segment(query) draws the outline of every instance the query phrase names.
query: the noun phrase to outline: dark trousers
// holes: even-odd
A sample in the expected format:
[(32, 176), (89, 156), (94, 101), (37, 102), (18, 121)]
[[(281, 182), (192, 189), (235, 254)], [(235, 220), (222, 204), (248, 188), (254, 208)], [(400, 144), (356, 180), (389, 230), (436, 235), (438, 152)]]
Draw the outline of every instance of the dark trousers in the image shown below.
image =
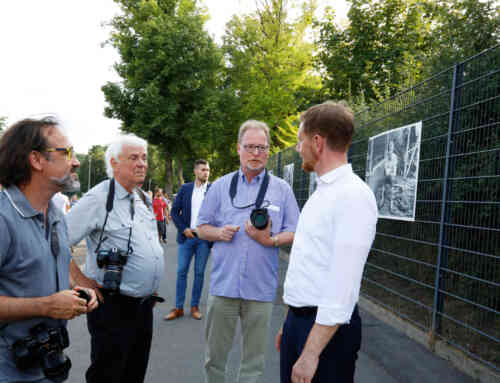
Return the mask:
[[(341, 325), (321, 354), (319, 360), (318, 368), (312, 380), (313, 383), (353, 383), (354, 379), (355, 363), (357, 359), (357, 354), (361, 345), (361, 319), (356, 305), (350, 323)], [(283, 329), (283, 334), (281, 342), (280, 361), (280, 369), (281, 383), (291, 383), (292, 368), (300, 356), (307, 340), (307, 338), (315, 322), (315, 314), (309, 315), (297, 315), (291, 310), (289, 310)]]
[(161, 221), (157, 220), (157, 226), (159, 237), (164, 240), (166, 239), (166, 222), (165, 220)]
[(153, 305), (151, 299), (143, 300), (116, 295), (115, 296), (105, 296), (105, 302), (92, 312), (87, 314), (87, 323), (91, 338), (91, 364), (86, 373), (86, 383), (143, 383), (148, 363), (152, 337)]

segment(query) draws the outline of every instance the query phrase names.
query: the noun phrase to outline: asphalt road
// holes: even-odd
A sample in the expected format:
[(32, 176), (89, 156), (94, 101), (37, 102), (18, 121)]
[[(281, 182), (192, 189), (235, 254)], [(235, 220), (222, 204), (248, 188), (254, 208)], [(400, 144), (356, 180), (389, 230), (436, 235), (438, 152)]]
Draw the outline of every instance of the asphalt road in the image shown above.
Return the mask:
[[(472, 383), (474, 380), (453, 368), (450, 363), (438, 357), (421, 345), (380, 321), (361, 309), (363, 324), (363, 342), (357, 365), (355, 381), (365, 383), (394, 383), (398, 382), (411, 383)], [(168, 230), (168, 244), (164, 245), (166, 265), (165, 276), (161, 284), (159, 294), (166, 298), (166, 302), (158, 305), (155, 311), (153, 341), (146, 382), (157, 383), (177, 382), (196, 383), (204, 381), (203, 363), (204, 355), (204, 332), (205, 320), (197, 321), (188, 316), (167, 323), (162, 318), (174, 306), (177, 259), (177, 245), (175, 241), (175, 227), (170, 223)], [(80, 383), (85, 381), (84, 374), (89, 364), (90, 340), (86, 325), (86, 320), (83, 315), (69, 322), (69, 329), (71, 345), (66, 351), (73, 364), (68, 382)], [(282, 294), (278, 290), (271, 326), (271, 336), (267, 339), (268, 347), (266, 358), (266, 368), (260, 382), (265, 383), (279, 382), (279, 355), (274, 348), (274, 336), (281, 325), (284, 309), (279, 299)], [(240, 355), (240, 343), (238, 335), (229, 358), (226, 383), (235, 383)], [(209, 282), (210, 261), (206, 271), (205, 285), (200, 306), (202, 313), (206, 313), (206, 305)], [(75, 251), (75, 258), (79, 263), (83, 262), (85, 249), (81, 246)], [(192, 272), (190, 270), (186, 303), (190, 301), (192, 281)], [(286, 270), (286, 261), (280, 261), (280, 278), (282, 283)]]

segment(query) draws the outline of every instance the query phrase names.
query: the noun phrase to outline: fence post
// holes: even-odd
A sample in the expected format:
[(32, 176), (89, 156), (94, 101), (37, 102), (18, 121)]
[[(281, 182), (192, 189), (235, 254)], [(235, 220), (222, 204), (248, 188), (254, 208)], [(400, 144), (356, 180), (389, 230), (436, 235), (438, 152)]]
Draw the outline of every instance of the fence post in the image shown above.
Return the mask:
[(449, 222), (451, 217), (451, 209), (448, 202), (451, 198), (451, 189), (449, 183), (449, 179), (455, 176), (455, 160), (452, 156), (453, 134), (457, 129), (459, 113), (456, 109), (459, 103), (459, 99), (463, 74), (463, 68), (462, 64), (454, 64), (452, 87), (450, 94), (450, 106), (446, 150), (445, 166), (443, 180), (440, 226), (438, 248), (438, 255), (436, 263), (435, 286), (431, 328), (429, 336), (429, 344), (431, 348), (435, 347), (436, 335), (440, 332), (441, 320), (437, 313), (443, 311), (443, 297), (440, 291), (443, 286), (443, 273), (442, 268), (446, 268), (448, 263), (448, 249), (444, 247), (447, 242), (447, 237), (445, 224)]

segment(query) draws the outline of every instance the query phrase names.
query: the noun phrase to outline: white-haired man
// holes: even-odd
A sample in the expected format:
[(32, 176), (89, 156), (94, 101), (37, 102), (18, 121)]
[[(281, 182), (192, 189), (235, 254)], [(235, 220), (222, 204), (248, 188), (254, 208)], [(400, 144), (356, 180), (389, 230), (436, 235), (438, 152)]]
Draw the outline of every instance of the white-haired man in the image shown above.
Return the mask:
[(124, 135), (110, 145), (105, 154), (107, 173), (110, 179), (102, 182), (87, 192), (67, 215), (70, 243), (74, 245), (85, 237), (88, 250), (84, 272), (73, 262), (70, 269), (73, 280), (83, 286), (95, 288), (101, 302), (100, 309), (87, 316), (88, 327), (91, 337), (91, 364), (86, 373), (87, 383), (102, 382), (143, 382), (148, 363), (151, 344), (154, 298), (164, 271), (163, 250), (158, 240), (155, 217), (136, 192), (136, 187), (144, 182), (147, 169), (147, 142), (133, 135)]

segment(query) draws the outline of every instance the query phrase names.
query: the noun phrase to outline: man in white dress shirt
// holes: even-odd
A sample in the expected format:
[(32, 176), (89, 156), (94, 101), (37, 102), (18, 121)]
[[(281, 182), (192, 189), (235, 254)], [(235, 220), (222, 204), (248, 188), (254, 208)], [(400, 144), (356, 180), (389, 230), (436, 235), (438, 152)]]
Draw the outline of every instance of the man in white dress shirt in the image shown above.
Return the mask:
[(353, 382), (356, 358), (361, 344), (361, 322), (357, 307), (363, 269), (376, 232), (377, 208), (375, 198), (371, 190), (352, 170), (351, 165), (347, 163), (347, 155), (354, 129), (354, 119), (351, 110), (343, 104), (328, 102), (312, 107), (302, 114), (298, 137), (297, 149), (303, 161), (302, 168), (308, 172), (316, 172), (318, 179), (317, 189), (309, 198), (302, 210), (295, 235), (284, 287), (284, 301), (289, 307), (285, 323), (276, 338), (276, 347), (280, 354), (280, 374), (282, 383), (324, 382), (347, 383)]

